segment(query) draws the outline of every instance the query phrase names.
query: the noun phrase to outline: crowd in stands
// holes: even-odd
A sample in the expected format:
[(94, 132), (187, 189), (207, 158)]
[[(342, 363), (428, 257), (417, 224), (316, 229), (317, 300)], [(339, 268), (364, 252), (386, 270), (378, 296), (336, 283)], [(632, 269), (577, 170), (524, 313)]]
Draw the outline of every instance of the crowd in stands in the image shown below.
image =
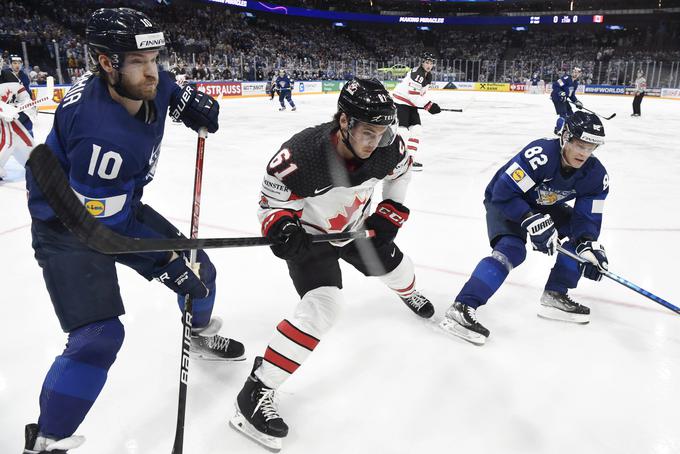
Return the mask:
[[(430, 33), (392, 26), (334, 27), (331, 23), (293, 20), (289, 17), (249, 17), (222, 5), (186, 0), (175, 0), (168, 6), (149, 0), (125, 0), (116, 3), (144, 10), (165, 31), (171, 63), (177, 71), (197, 80), (268, 80), (277, 68), (287, 68), (295, 80), (345, 79), (353, 75), (376, 76), (378, 68), (396, 63), (416, 64), (418, 56), (425, 48), (438, 56), (437, 77), (451, 80), (522, 81), (536, 71), (546, 80), (555, 79), (571, 66), (583, 66), (586, 77), (601, 82), (615, 82), (609, 74), (602, 76), (602, 66), (608, 69), (622, 61), (680, 61), (680, 22), (662, 23), (656, 26), (624, 31), (580, 30), (578, 34), (550, 29), (533, 29), (528, 32), (517, 32), (505, 29), (460, 29), (434, 28)], [(92, 11), (111, 2), (104, 0), (13, 0), (0, 3), (0, 51), (22, 55), (21, 43), (25, 42), (32, 67), (27, 69), (35, 83), (43, 82), (47, 73), (56, 74), (55, 56), (59, 53), (62, 78), (68, 83), (83, 74), (87, 66), (84, 44), (85, 25)], [(370, 3), (351, 0), (291, 0), (281, 3), (311, 8), (360, 9)]]

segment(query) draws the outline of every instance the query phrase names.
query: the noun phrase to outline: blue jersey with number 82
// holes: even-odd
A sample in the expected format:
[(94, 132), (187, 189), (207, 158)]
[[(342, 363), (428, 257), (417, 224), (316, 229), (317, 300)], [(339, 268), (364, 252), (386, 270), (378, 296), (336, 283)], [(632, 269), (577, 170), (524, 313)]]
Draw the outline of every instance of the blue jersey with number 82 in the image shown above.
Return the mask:
[(558, 139), (539, 139), (528, 144), (496, 173), (485, 190), (485, 200), (495, 205), (512, 221), (521, 222), (524, 215), (530, 211), (541, 211), (541, 208), (575, 199), (572, 223), (572, 233), (575, 238), (587, 236), (597, 240), (600, 231), (604, 202), (609, 192), (609, 179), (605, 168), (597, 158), (591, 155), (581, 168), (566, 172), (561, 167), (561, 147)]

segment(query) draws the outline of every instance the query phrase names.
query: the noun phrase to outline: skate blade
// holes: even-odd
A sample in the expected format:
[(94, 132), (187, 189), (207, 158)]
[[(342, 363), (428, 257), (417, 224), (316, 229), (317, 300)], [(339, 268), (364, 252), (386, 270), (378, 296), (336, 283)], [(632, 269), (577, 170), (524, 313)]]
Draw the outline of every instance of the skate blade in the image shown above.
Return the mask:
[(246, 360), (247, 358), (245, 354), (238, 357), (223, 357), (209, 354), (192, 350), (190, 350), (191, 358), (203, 361), (216, 362), (240, 362)]
[(229, 423), (232, 428), (258, 443), (267, 449), (272, 452), (279, 452), (282, 448), (282, 438), (273, 437), (262, 433), (251, 425), (240, 412), (237, 407), (235, 416), (230, 419)]
[(537, 315), (542, 318), (559, 321), (582, 324), (587, 324), (590, 320), (590, 314), (578, 314), (566, 312), (556, 308), (544, 305), (540, 305)]
[(465, 340), (473, 344), (478, 345), (484, 345), (487, 339), (486, 337), (480, 334), (470, 330), (462, 326), (456, 322), (448, 319), (445, 316), (440, 323), (439, 326), (442, 330), (449, 334), (452, 334)]

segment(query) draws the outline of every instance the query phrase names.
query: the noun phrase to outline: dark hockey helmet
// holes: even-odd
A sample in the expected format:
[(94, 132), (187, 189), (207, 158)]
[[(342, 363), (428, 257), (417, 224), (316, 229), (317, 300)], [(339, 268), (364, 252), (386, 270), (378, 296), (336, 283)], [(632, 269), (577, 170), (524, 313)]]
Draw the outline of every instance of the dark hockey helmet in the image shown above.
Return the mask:
[(582, 111), (577, 111), (566, 118), (562, 131), (567, 133), (561, 135), (562, 140), (570, 141), (573, 137), (589, 143), (599, 146), (605, 144), (605, 134), (604, 127), (599, 117), (596, 115)]
[(98, 65), (98, 54), (105, 54), (111, 58), (113, 67), (118, 70), (123, 60), (123, 54), (127, 52), (159, 50), (165, 48), (165, 40), (163, 32), (143, 13), (130, 8), (100, 8), (93, 13), (86, 26), (86, 38), (90, 58), (94, 65)]
[(342, 89), (338, 101), (338, 111), (346, 114), (349, 118), (349, 135), (357, 121), (373, 125), (388, 126), (377, 147), (389, 146), (395, 139), (397, 128), (397, 112), (396, 107), (389, 93), (379, 80), (372, 78), (368, 79), (354, 78), (346, 83)]
[(426, 51), (422, 53), (421, 58), (421, 62), (430, 61), (434, 63), (436, 60), (433, 53), (428, 51)]

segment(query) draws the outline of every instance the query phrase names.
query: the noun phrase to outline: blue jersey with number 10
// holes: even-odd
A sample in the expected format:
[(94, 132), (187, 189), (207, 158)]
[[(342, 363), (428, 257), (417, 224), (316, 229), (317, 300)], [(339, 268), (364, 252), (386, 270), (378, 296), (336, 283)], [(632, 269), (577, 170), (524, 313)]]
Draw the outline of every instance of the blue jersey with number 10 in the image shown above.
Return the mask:
[(539, 139), (528, 144), (496, 173), (485, 190), (485, 200), (494, 204), (511, 220), (519, 223), (528, 211), (541, 211), (541, 207), (553, 205), (575, 199), (572, 221), (571, 220), (573, 238), (588, 237), (597, 240), (600, 232), (604, 202), (609, 190), (609, 179), (605, 168), (596, 157), (590, 156), (581, 168), (566, 172), (562, 169), (560, 139)]
[[(59, 160), (69, 180), (71, 187), (90, 213), (106, 225), (121, 234), (138, 237), (162, 237), (135, 218), (134, 209), (140, 202), (144, 186), (152, 180), (155, 172), (169, 104), (172, 95), (181, 89), (170, 78), (167, 73), (160, 72), (157, 95), (153, 102), (155, 110), (155, 119), (146, 121), (129, 114), (122, 105), (112, 99), (105, 81), (88, 73), (70, 89), (56, 111), (53, 127), (46, 141)], [(46, 221), (54, 219), (55, 215), (38, 188), (31, 174), (27, 171), (27, 188), (29, 192), (29, 210), (32, 217)]]

